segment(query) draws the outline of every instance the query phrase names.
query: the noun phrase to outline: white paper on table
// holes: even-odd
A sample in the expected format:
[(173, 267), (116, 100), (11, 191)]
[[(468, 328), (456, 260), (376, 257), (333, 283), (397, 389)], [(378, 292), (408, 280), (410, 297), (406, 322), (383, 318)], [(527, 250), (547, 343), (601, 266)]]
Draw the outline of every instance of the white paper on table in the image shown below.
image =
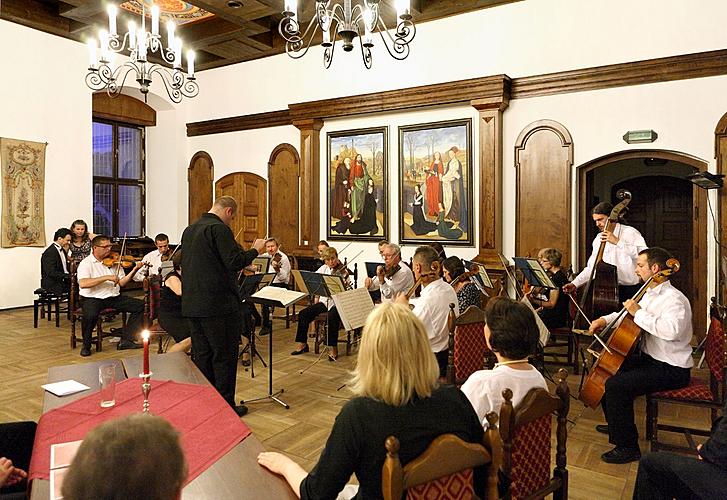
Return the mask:
[(57, 396), (63, 396), (78, 393), (90, 389), (90, 387), (74, 380), (67, 380), (43, 385), (41, 387), (47, 391)]

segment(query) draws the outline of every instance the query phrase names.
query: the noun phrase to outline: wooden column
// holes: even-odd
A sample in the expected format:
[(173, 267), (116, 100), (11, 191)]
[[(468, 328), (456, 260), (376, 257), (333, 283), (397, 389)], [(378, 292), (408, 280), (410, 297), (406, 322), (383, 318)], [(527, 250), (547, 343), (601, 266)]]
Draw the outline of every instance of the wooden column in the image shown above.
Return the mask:
[[(715, 129), (715, 155), (717, 170), (717, 174), (727, 174), (727, 112), (720, 119)], [(725, 276), (725, 267), (723, 263), (727, 257), (719, 244), (716, 249), (717, 289), (716, 294), (719, 300), (719, 303), (724, 305), (727, 300), (727, 276)], [(723, 191), (727, 188), (722, 188), (717, 190), (718, 208), (718, 228), (716, 228), (718, 241), (722, 242), (727, 232), (727, 217), (722, 217), (722, 215), (727, 213), (727, 194)]]
[(318, 119), (307, 119), (292, 122), (300, 131), (301, 136), (300, 151), (300, 229), (298, 245), (295, 254), (313, 255), (312, 247), (320, 240), (320, 131), (323, 125), (323, 121)]
[(479, 189), (480, 193), (478, 214), (479, 218), (479, 229), (478, 252), (476, 260), (485, 264), (487, 269), (502, 269), (498, 254), (502, 253), (502, 225), (503, 221), (502, 186), (502, 144), (502, 127), (503, 113), (509, 103), (509, 95), (504, 94), (495, 98), (472, 100), (471, 104), (479, 113)]

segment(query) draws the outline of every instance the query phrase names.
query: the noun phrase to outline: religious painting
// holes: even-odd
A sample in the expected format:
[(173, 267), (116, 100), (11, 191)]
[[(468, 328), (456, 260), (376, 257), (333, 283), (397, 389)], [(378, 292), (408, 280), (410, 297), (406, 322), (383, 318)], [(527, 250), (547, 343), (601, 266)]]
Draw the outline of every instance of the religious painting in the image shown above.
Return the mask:
[(472, 196), (473, 186), (471, 136), (471, 119), (399, 127), (399, 234), (401, 243), (422, 243), (437, 241), (449, 245), (473, 245), (473, 205)]
[(388, 239), (388, 146), (387, 141), (388, 127), (340, 131), (327, 134), (328, 149), (327, 154), (327, 236), (329, 240), (344, 240), (377, 241)]
[(46, 144), (5, 138), (0, 138), (0, 169), (2, 173), (2, 233), (0, 238), (2, 247), (25, 247), (30, 246), (45, 247), (44, 204), (45, 156)]

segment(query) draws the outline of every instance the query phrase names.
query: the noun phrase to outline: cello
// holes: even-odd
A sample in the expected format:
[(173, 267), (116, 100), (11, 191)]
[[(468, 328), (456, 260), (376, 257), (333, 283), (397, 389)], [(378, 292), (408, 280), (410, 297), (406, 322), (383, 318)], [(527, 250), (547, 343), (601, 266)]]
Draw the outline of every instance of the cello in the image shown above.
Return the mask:
[[(617, 269), (615, 265), (604, 262), (603, 258), (607, 242), (604, 238), (601, 242), (593, 264), (590, 277), (581, 298), (580, 309), (585, 312), (585, 318), (599, 317), (619, 310), (620, 305), (619, 298)], [(614, 225), (618, 223), (621, 215), (631, 200), (631, 193), (624, 189), (617, 191), (616, 197), (621, 201), (611, 210), (603, 231), (611, 231)], [(580, 316), (575, 320), (578, 322)]]
[[(594, 408), (598, 405), (604, 394), (606, 380), (616, 374), (627, 357), (634, 349), (640, 337), (641, 329), (634, 321), (632, 316), (623, 307), (618, 315), (607, 325), (600, 334), (596, 334), (595, 339), (586, 350), (596, 358), (579, 394), (579, 399), (587, 406)], [(672, 258), (666, 261), (667, 268), (656, 273), (649, 278), (639, 290), (632, 299), (637, 302), (642, 298), (653, 282), (661, 284), (670, 276), (679, 271), (680, 265), (677, 259)], [(600, 353), (594, 349), (599, 343), (601, 347)], [(619, 322), (622, 317), (623, 321)]]

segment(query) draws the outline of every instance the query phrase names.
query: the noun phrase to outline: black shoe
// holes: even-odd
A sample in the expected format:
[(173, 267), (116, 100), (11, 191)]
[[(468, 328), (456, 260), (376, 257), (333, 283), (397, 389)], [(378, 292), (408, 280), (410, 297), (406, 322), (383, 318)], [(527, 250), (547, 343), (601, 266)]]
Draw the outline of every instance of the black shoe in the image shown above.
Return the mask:
[(608, 435), (609, 433), (609, 429), (608, 425), (598, 424), (600, 425), (596, 425), (595, 430), (600, 433)]
[(246, 359), (244, 358), (241, 359), (241, 364), (243, 367), (247, 367), (251, 365), (251, 359), (249, 358)]
[(310, 349), (309, 348), (308, 344), (306, 344), (305, 347), (299, 350), (292, 351), (291, 354), (292, 355), (294, 356), (309, 352)]
[(133, 342), (128, 340), (121, 340), (117, 345), (117, 350), (135, 349), (139, 349), (143, 347), (143, 345), (138, 343)]
[(81, 348), (80, 355), (83, 357), (87, 357), (91, 355), (91, 349), (88, 347), (85, 346)]
[(602, 460), (605, 462), (615, 464), (624, 464), (637, 461), (641, 458), (640, 448), (636, 447), (615, 447), (614, 449), (601, 455)]
[(245, 405), (241, 404), (242, 405), (238, 405), (233, 408), (236, 414), (240, 417), (244, 416), (248, 413), (248, 409)]
[(259, 336), (265, 336), (270, 334), (271, 332), (271, 325), (263, 325), (259, 332)]

